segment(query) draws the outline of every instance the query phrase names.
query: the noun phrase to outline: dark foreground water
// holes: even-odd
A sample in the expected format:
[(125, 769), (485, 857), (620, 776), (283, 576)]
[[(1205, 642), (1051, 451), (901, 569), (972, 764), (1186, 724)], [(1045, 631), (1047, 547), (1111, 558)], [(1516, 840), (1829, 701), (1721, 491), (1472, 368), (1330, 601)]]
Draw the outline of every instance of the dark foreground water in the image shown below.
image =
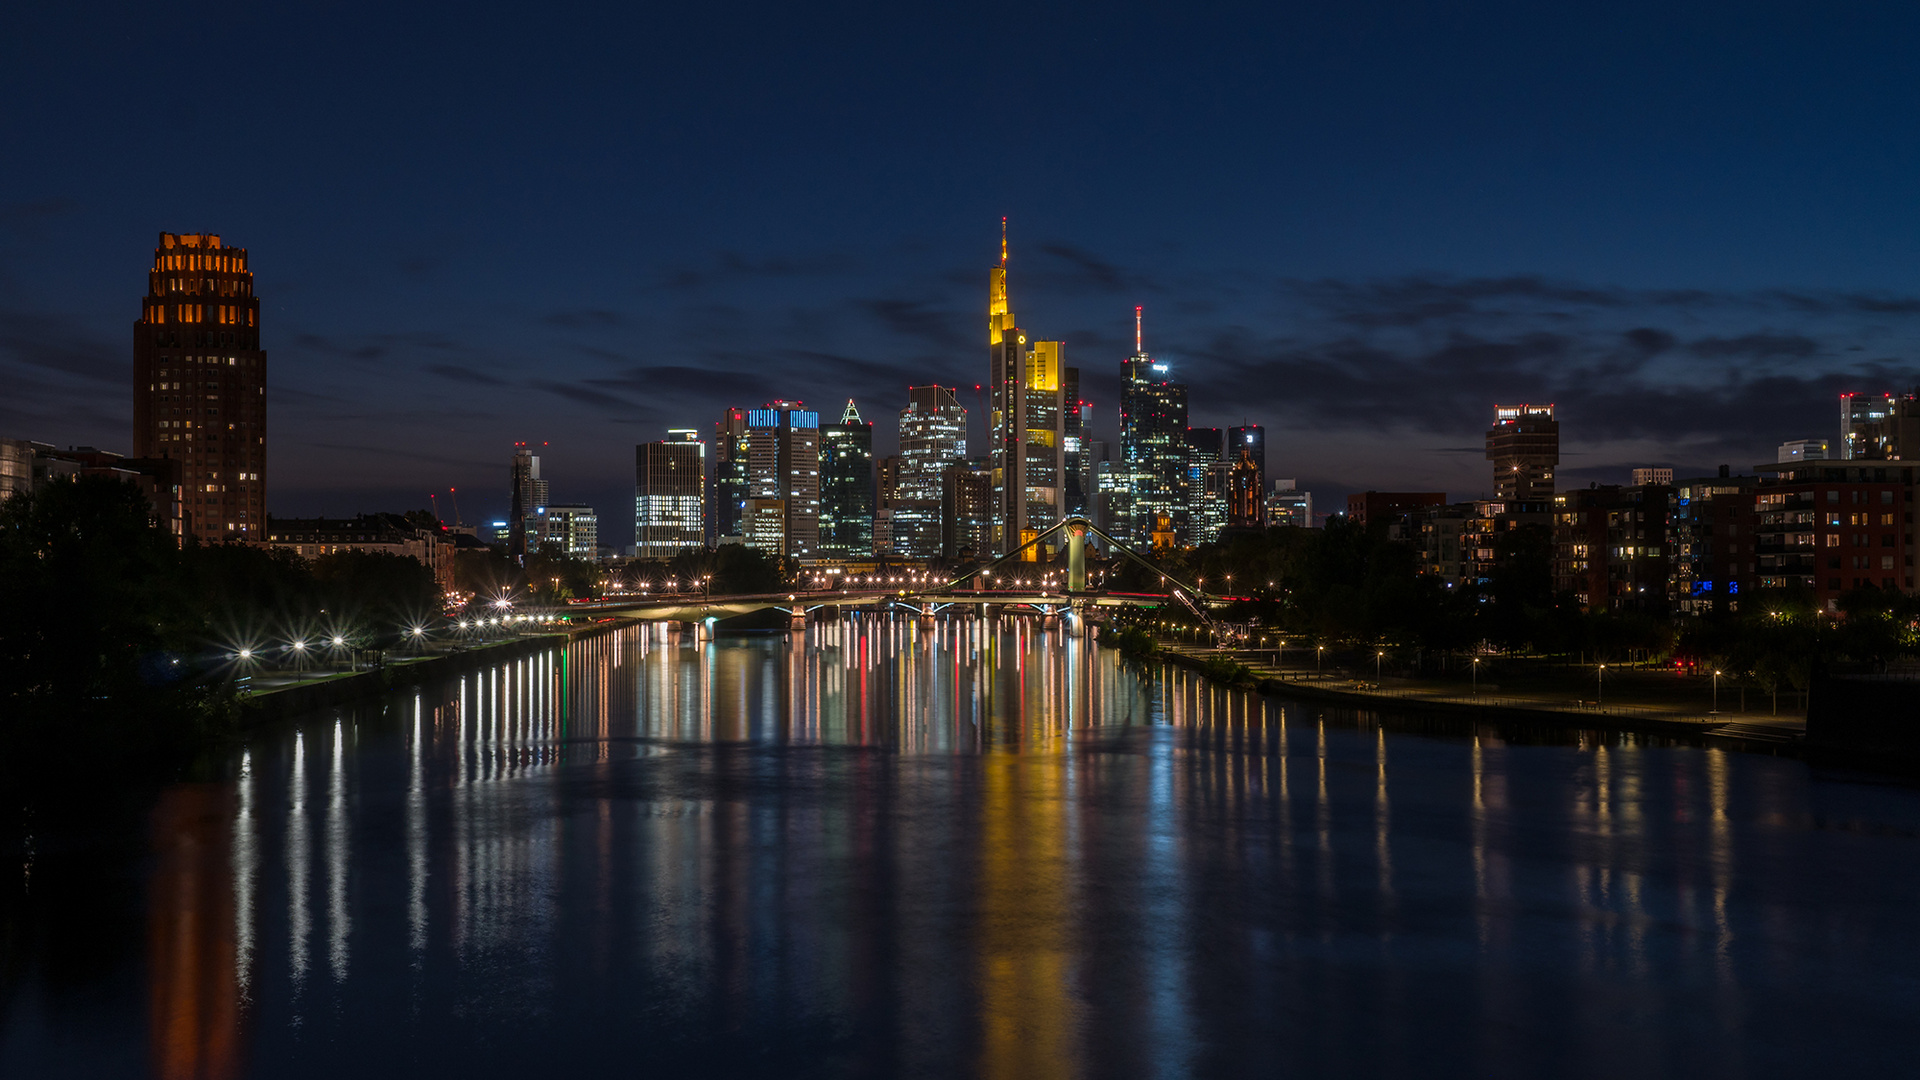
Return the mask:
[(864, 620), (785, 637), (696, 644), (634, 630), (488, 671), (442, 688), (257, 732), (217, 781), (171, 787), (142, 824), (83, 853), (37, 859), (28, 902), (7, 929), (0, 1077), (983, 1076), (1570, 1076), (1913, 1075), (1920, 1038), (1920, 793), (1909, 787), (1820, 774), (1789, 760), (1610, 736), (1561, 736), (1350, 713), (1218, 691), (1175, 670), (1143, 677), (1104, 650), (1026, 626)]

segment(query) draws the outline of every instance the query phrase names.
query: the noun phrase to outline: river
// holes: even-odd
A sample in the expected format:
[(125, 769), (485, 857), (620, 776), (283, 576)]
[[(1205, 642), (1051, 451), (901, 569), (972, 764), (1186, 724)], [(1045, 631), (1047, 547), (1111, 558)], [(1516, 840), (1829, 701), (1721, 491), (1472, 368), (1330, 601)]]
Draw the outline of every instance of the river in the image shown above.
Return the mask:
[(800, 635), (693, 641), (644, 627), (592, 638), (435, 687), (257, 729), (201, 782), (169, 786), (138, 826), (77, 858), (29, 865), (41, 904), (9, 928), (0, 1077), (157, 1077), (692, 1076), (1632, 1076), (1891, 1075), (1912, 1068), (1920, 990), (1920, 792), (1910, 785), (1814, 770), (1797, 760), (1639, 738), (1357, 712), (1221, 690), (1177, 669), (1142, 671), (1106, 649), (1016, 620), (924, 623), (883, 617), (828, 622)]

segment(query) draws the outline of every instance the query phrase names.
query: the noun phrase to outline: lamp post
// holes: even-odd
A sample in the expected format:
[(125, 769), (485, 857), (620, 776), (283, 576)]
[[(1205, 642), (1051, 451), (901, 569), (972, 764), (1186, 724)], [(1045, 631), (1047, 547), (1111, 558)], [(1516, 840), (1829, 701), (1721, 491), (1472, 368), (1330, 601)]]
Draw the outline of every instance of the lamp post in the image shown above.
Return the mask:
[(1721, 673), (1718, 669), (1713, 672), (1713, 699), (1712, 715), (1717, 715), (1718, 711), (1717, 704), (1717, 698), (1718, 684)]
[(1597, 680), (1596, 707), (1602, 706), (1604, 701), (1604, 677), (1605, 663), (1600, 663), (1597, 669)]
[(1323, 672), (1324, 645), (1316, 646), (1316, 674)]
[(1480, 661), (1478, 657), (1474, 657), (1471, 661), (1472, 693), (1477, 696), (1477, 675), (1478, 665)]
[(1376, 689), (1378, 689), (1381, 679), (1381, 665), (1384, 655), (1384, 649), (1376, 652)]

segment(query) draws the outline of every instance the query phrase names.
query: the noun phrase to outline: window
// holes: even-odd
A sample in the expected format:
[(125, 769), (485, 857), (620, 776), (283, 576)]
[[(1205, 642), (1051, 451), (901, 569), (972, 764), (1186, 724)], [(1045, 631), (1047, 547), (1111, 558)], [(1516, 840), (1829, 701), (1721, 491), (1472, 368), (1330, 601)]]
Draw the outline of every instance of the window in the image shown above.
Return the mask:
[(1883, 505), (1891, 505), (1894, 501), (1894, 493), (1892, 489), (1880, 491), (1880, 500)]
[(1825, 546), (1831, 547), (1835, 547), (1839, 546), (1840, 538), (1838, 534), (1829, 533), (1825, 537)]
[(1883, 570), (1890, 570), (1894, 569), (1894, 556), (1882, 556), (1880, 562), (1880, 568)]
[(1838, 490), (1826, 490), (1826, 500), (1830, 503), (1839, 503), (1839, 494)]

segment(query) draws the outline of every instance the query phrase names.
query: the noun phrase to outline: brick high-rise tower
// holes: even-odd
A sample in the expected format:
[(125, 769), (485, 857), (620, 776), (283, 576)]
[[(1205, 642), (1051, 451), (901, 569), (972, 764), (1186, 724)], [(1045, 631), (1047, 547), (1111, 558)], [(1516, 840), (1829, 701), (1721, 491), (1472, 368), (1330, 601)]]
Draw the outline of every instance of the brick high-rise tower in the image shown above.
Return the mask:
[(184, 534), (211, 542), (259, 539), (265, 524), (264, 487), (266, 353), (259, 348), (259, 307), (245, 249), (224, 247), (218, 235), (160, 233), (141, 317), (135, 327), (135, 413), (133, 446), (136, 457), (173, 459), (182, 462), (182, 524)]

